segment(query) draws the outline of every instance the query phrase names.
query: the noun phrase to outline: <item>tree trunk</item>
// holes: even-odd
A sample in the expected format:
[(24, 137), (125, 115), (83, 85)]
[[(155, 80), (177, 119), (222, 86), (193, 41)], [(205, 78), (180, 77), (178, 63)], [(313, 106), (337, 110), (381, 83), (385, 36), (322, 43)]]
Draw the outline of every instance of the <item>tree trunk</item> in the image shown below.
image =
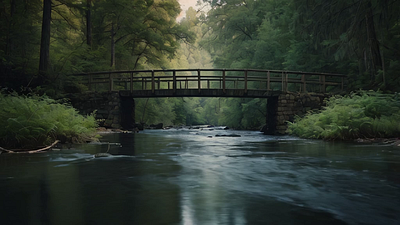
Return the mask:
[(111, 67), (115, 67), (115, 42), (114, 38), (115, 36), (114, 27), (114, 23), (112, 23), (111, 34)]
[(367, 5), (366, 22), (367, 35), (370, 54), (371, 56), (372, 65), (371, 78), (371, 82), (374, 82), (377, 71), (382, 68), (382, 63), (380, 50), (379, 45), (379, 43), (377, 39), (376, 34), (373, 17), (373, 11), (371, 1), (368, 1)]
[(42, 75), (48, 73), (49, 61), (50, 38), (50, 33), (51, 13), (51, 4), (52, 4), (51, 0), (44, 0), (43, 9), (43, 15), (42, 28), (41, 39), (40, 52), (39, 73), (40, 74)]
[(87, 28), (86, 26), (87, 30), (86, 36), (87, 38), (87, 44), (91, 49), (92, 45), (92, 30), (91, 13), (91, 4), (92, 0), (87, 0), (86, 18)]
[(13, 36), (12, 32), (14, 29), (13, 25), (14, 21), (14, 17), (16, 9), (16, 4), (15, 0), (11, 0), (10, 5), (10, 18), (7, 31), (6, 54), (8, 56), (10, 56), (12, 54), (14, 45), (13, 44)]

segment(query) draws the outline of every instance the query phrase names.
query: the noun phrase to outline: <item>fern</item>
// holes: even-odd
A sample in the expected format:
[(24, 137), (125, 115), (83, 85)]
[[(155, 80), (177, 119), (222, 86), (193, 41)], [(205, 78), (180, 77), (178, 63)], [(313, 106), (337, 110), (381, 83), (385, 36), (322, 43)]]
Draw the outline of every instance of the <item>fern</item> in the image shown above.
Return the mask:
[(361, 91), (352, 93), (347, 96), (336, 96), (332, 97), (327, 101), (327, 105), (321, 112), (313, 114), (309, 114), (302, 118), (297, 117), (293, 123), (289, 123), (288, 132), (295, 135), (306, 138), (339, 139), (348, 139), (370, 137), (392, 137), (400, 135), (400, 102), (396, 99), (394, 95), (383, 94), (379, 92), (371, 91)]
[(64, 141), (70, 141), (74, 140), (80, 142), (93, 135), (97, 126), (94, 115), (85, 116), (79, 115), (75, 109), (68, 105), (59, 103), (45, 96), (19, 96), (15, 94), (7, 95), (0, 94), (0, 125), (3, 129), (0, 130), (0, 146), (8, 148), (32, 148), (49, 144), (56, 139), (61, 139)]

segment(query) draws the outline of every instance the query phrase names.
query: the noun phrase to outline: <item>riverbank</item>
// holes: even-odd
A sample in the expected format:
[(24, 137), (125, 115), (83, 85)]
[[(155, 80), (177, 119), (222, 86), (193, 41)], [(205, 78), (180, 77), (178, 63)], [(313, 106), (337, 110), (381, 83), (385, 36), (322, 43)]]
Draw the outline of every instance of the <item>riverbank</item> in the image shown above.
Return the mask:
[(359, 138), (353, 141), (359, 143), (371, 144), (375, 144), (390, 145), (395, 147), (400, 148), (400, 138), (367, 138), (361, 139), (363, 138)]
[(28, 150), (37, 149), (52, 145), (57, 140), (63, 143), (83, 143), (92, 140), (96, 135), (96, 130), (97, 124), (94, 115), (80, 115), (76, 109), (66, 103), (54, 100), (46, 96), (40, 96), (32, 94), (27, 96), (14, 93), (8, 94), (4, 94), (0, 93), (0, 128), (0, 147), (13, 151), (13, 149)]
[(389, 94), (385, 94), (373, 91), (360, 91), (344, 96), (333, 96), (327, 101), (327, 105), (323, 110), (316, 112), (310, 112), (304, 118), (297, 117), (293, 122), (288, 122), (288, 133), (294, 135), (304, 138), (332, 140), (352, 140), (363, 139), (367, 140), (391, 138), (396, 138), (400, 137), (400, 102), (397, 95)]

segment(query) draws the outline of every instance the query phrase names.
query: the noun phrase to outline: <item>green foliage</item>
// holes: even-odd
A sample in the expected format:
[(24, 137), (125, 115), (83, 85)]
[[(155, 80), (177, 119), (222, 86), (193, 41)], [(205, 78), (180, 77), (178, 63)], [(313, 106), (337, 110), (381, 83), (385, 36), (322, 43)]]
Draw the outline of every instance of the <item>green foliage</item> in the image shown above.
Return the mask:
[(394, 137), (400, 135), (400, 102), (397, 95), (383, 94), (379, 92), (369, 91), (360, 91), (344, 97), (338, 96), (331, 97), (327, 102), (327, 106), (321, 111), (317, 113), (309, 113), (303, 118), (297, 117), (293, 123), (289, 123), (289, 133), (306, 138), (331, 139), (349, 139), (375, 137)]
[(239, 129), (259, 129), (260, 126), (265, 123), (266, 117), (266, 100), (260, 99), (248, 99), (227, 98), (221, 99), (220, 106), (220, 112), (218, 115), (218, 125), (226, 125), (232, 128)]
[(144, 123), (148, 125), (153, 124), (163, 123), (165, 126), (172, 125), (174, 120), (175, 116), (173, 112), (173, 102), (171, 102), (171, 99), (165, 98), (153, 98), (149, 99), (135, 99), (135, 111), (136, 109), (135, 118), (136, 123)]
[(365, 0), (355, 1), (335, 0), (331, 1), (313, 0), (305, 0), (231, 1), (202, 0), (212, 8), (202, 18), (201, 22), (207, 24), (201, 44), (209, 51), (212, 56), (215, 66), (221, 68), (258, 68), (276, 70), (287, 70), (325, 72), (349, 74), (349, 90), (368, 89), (394, 91), (399, 91), (400, 81), (398, 74), (400, 67), (399, 53), (400, 41), (398, 34), (400, 30), (398, 9), (400, 3), (394, 0), (384, 1), (375, 1)]
[[(28, 87), (43, 86), (53, 96), (59, 97), (59, 92), (66, 86), (71, 86), (65, 75), (76, 73), (113, 70), (132, 70), (146, 67), (155, 68), (164, 66), (175, 56), (181, 41), (192, 43), (195, 35), (187, 27), (177, 23), (176, 18), (180, 12), (179, 2), (175, 0), (164, 1), (160, 0), (145, 1), (117, 0), (81, 1), (67, 0), (52, 0), (52, 8), (50, 36), (50, 63), (46, 76), (38, 76), (38, 69), (43, 4), (42, 0), (18, 1), (4, 1), (0, 6), (0, 65), (0, 84), (4, 86), (19, 90), (21, 86)], [(92, 31), (90, 45), (88, 40), (87, 29)], [(91, 15), (89, 24), (86, 16), (89, 10)], [(111, 60), (114, 56), (115, 64), (111, 64)]]
[(0, 93), (0, 127), (3, 127), (0, 131), (0, 146), (7, 148), (33, 148), (49, 144), (56, 140), (75, 142), (83, 142), (93, 136), (97, 126), (94, 115), (86, 116), (79, 115), (75, 109), (68, 105), (59, 103), (45, 96), (20, 96), (16, 94), (6, 95)]

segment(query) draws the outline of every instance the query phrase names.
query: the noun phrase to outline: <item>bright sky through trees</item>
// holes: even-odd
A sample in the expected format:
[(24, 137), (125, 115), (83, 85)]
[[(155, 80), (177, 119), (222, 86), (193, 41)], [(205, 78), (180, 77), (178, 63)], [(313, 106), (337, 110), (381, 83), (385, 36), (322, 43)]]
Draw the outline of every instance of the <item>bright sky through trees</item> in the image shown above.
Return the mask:
[(191, 7), (196, 8), (196, 6), (197, 0), (178, 0), (179, 4), (180, 3), (182, 11), (181, 12), (177, 19), (178, 21), (182, 19), (185, 15), (186, 10)]

